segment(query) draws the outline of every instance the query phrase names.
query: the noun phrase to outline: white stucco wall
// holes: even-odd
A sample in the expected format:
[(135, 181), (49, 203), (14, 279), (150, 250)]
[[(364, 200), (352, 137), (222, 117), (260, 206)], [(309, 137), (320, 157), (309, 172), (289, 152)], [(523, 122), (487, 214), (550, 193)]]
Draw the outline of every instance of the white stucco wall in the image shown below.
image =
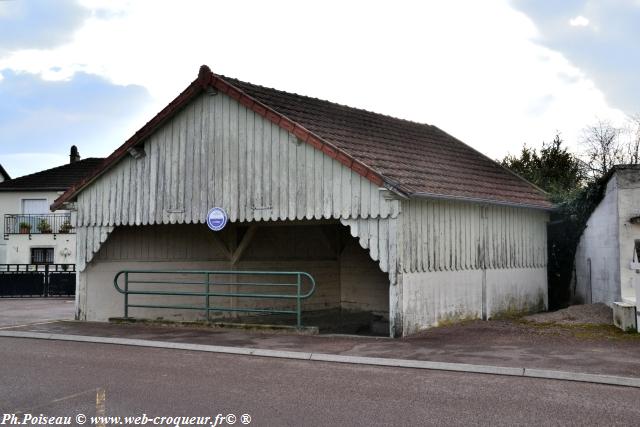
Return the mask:
[(368, 253), (361, 248), (357, 241), (349, 239), (346, 244), (340, 256), (341, 307), (346, 310), (361, 311), (370, 311), (388, 318), (389, 310), (389, 275), (382, 272), (378, 264), (372, 261)]
[(547, 268), (537, 268), (493, 269), (486, 270), (486, 305), (487, 319), (515, 315), (521, 313), (533, 313), (548, 310)]
[(640, 274), (629, 268), (633, 258), (635, 241), (640, 239), (640, 225), (631, 223), (631, 218), (640, 216), (640, 169), (633, 167), (621, 167), (614, 172), (607, 185), (604, 197), (587, 222), (587, 227), (581, 237), (576, 254), (576, 298), (578, 302), (603, 302), (610, 305), (616, 301), (635, 302), (634, 283), (640, 279)]
[(471, 319), (488, 319), (522, 313), (543, 311), (548, 308), (547, 289), (547, 276), (546, 267), (540, 268), (500, 269), (456, 271), (444, 271), (424, 273), (403, 273), (402, 277), (403, 335), (409, 335), (430, 327)]
[(437, 326), (449, 321), (482, 318), (482, 270), (468, 270), (467, 271), (449, 272), (445, 271), (422, 273), (404, 273), (401, 278), (402, 294), (403, 334), (408, 335), (433, 326)]
[(27, 264), (31, 263), (31, 248), (53, 248), (54, 260), (54, 264), (75, 264), (76, 238), (75, 234), (57, 234), (55, 237), (50, 234), (32, 234), (30, 240), (28, 235), (18, 235), (9, 235), (9, 240), (5, 240), (6, 246), (6, 255), (4, 263), (11, 264)]
[(593, 212), (581, 237), (576, 252), (576, 283), (575, 296), (576, 302), (583, 303), (602, 302), (610, 305), (621, 298), (620, 291), (620, 250), (618, 238), (619, 227), (618, 210), (618, 189), (615, 175), (607, 184), (603, 199)]
[(640, 273), (630, 269), (630, 264), (633, 258), (635, 240), (640, 240), (640, 224), (632, 224), (630, 221), (631, 218), (640, 216), (640, 171), (635, 169), (621, 170), (616, 172), (616, 180), (618, 191), (618, 227), (620, 263), (620, 296), (623, 301), (632, 302), (636, 302), (634, 285), (636, 281), (640, 280)]

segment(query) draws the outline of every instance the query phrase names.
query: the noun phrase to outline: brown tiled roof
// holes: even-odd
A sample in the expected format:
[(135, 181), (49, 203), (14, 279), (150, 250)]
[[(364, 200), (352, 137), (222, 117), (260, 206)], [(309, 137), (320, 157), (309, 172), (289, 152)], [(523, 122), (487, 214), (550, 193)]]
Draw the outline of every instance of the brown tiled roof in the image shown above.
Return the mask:
[(76, 162), (16, 178), (0, 183), (0, 191), (65, 191), (84, 178), (93, 172), (104, 160), (100, 158), (88, 158)]
[(407, 195), (433, 195), (447, 197), (475, 199), (543, 207), (547, 208), (551, 206), (544, 194), (528, 182), (508, 171), (500, 165), (435, 126), (407, 121), (317, 99), (263, 87), (221, 76), (225, 80), (254, 98), (350, 154), (356, 159), (369, 166)]
[(53, 205), (54, 209), (74, 198), (76, 194), (125, 155), (128, 149), (140, 143), (202, 91), (213, 88), (224, 93), (342, 163), (378, 185), (383, 185), (410, 197), (433, 197), (472, 200), (549, 209), (553, 206), (542, 191), (467, 145), (436, 127), (386, 116), (313, 98), (263, 87), (215, 74), (203, 65), (196, 80), (165, 108), (111, 155), (96, 172), (60, 197)]

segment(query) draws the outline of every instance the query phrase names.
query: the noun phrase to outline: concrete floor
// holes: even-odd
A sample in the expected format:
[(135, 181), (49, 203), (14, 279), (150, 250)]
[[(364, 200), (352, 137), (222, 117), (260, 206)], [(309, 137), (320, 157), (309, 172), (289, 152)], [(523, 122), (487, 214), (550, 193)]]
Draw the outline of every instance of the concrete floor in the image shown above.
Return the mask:
[[(26, 413), (75, 417), (80, 414), (90, 417), (99, 413), (109, 416), (210, 416), (235, 414), (239, 426), (241, 414), (250, 414), (254, 426), (432, 425), (635, 425), (640, 417), (640, 390), (582, 383), (402, 369), (261, 358), (98, 344), (0, 338), (0, 408), (2, 413)], [(104, 390), (104, 400), (97, 405), (97, 390)]]
[(74, 300), (65, 298), (0, 298), (0, 327), (4, 327), (56, 320), (69, 319), (73, 319), (74, 315)]
[[(353, 311), (337, 309), (328, 309), (309, 312), (303, 312), (302, 317), (303, 325), (307, 325), (318, 329), (320, 334), (354, 334), (370, 336), (389, 336), (389, 322), (384, 320), (382, 316), (376, 315), (370, 312), (360, 311)], [(232, 318), (222, 318), (221, 321), (232, 323), (279, 325), (284, 325), (289, 326), (296, 325), (296, 315), (286, 315), (268, 314), (266, 315), (239, 315)]]

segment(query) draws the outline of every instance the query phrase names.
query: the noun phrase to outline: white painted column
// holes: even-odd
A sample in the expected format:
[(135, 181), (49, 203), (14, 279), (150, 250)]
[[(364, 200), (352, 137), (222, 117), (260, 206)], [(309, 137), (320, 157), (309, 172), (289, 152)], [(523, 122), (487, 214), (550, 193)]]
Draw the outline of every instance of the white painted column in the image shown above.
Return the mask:
[(403, 300), (402, 293), (402, 274), (396, 274), (395, 281), (390, 283), (389, 290), (389, 319), (390, 335), (392, 338), (401, 337), (403, 334), (403, 308), (402, 304)]

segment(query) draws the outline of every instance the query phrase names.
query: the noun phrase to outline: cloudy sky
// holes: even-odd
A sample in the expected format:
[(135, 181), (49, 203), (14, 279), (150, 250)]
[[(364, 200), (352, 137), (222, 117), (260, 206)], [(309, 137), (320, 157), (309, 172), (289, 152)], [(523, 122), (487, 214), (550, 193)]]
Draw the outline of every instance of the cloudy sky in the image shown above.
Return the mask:
[(0, 0), (0, 162), (13, 177), (66, 163), (70, 145), (77, 144), (83, 157), (108, 155), (191, 82), (202, 64), (208, 64), (214, 72), (267, 86), (325, 99), (438, 126), (495, 159), (518, 151), (524, 142), (534, 147), (551, 140), (557, 131), (575, 149), (583, 127), (599, 118), (621, 123), (628, 114), (640, 113), (640, 0), (538, 0), (346, 1), (305, 2), (272, 0), (192, 1), (43, 0)]

